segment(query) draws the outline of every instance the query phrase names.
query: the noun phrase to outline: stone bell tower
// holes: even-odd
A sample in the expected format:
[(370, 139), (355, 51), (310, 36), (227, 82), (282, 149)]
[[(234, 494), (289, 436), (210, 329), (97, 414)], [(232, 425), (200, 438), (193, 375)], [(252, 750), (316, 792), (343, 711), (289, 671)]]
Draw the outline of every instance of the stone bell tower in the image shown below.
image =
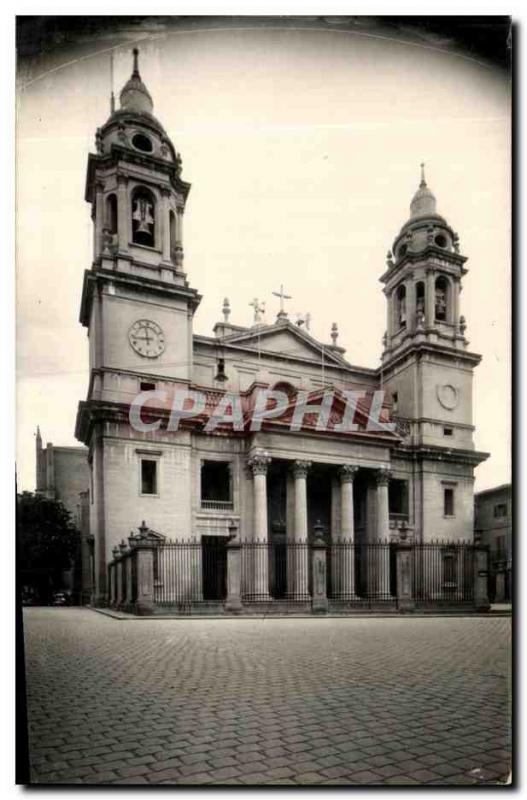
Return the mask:
[(389, 359), (412, 341), (436, 343), (450, 348), (465, 349), (467, 345), (464, 335), (466, 326), (464, 317), (460, 315), (459, 301), (461, 289), (461, 280), (467, 271), (464, 266), (467, 258), (460, 253), (459, 238), (446, 221), (436, 210), (436, 199), (426, 183), (423, 164), (421, 167), (421, 183), (410, 204), (410, 217), (395, 239), (387, 260), (387, 270), (381, 278), (387, 300), (387, 325), (386, 340), (383, 359)]
[[(416, 534), (426, 539), (435, 537), (468, 538), (472, 537), (473, 468), (487, 456), (473, 450), (472, 387), (473, 370), (482, 357), (468, 350), (465, 319), (460, 313), (460, 293), (467, 259), (460, 251), (459, 237), (437, 210), (435, 197), (426, 182), (423, 165), (421, 165), (421, 182), (410, 204), (410, 216), (399, 232), (388, 255), (387, 268), (381, 278), (387, 303), (387, 328), (384, 338), (380, 374), (382, 387), (387, 393), (403, 439), (400, 451), (408, 456), (410, 451), (418, 472), (413, 478)], [(454, 514), (445, 514), (442, 504), (445, 487), (457, 493)]]
[(90, 369), (125, 368), (157, 375), (168, 375), (185, 380), (190, 378), (192, 355), (192, 317), (201, 297), (188, 284), (183, 266), (183, 216), (190, 185), (181, 179), (182, 161), (161, 124), (153, 115), (153, 100), (139, 73), (138, 50), (133, 50), (133, 72), (120, 93), (120, 107), (115, 110), (113, 97), (110, 117), (97, 131), (95, 141), (97, 154), (89, 154), (85, 198), (90, 203), (94, 232), (92, 269), (85, 274), (80, 321), (88, 328), (90, 341)]
[[(169, 510), (180, 509), (182, 529), (189, 529), (188, 507), (189, 442), (175, 436), (170, 445), (157, 441), (155, 450), (131, 428), (127, 409), (138, 393), (191, 382), (193, 353), (193, 317), (201, 296), (189, 285), (183, 266), (182, 220), (190, 187), (181, 177), (182, 162), (165, 130), (153, 114), (153, 100), (139, 73), (138, 50), (133, 51), (133, 72), (120, 93), (120, 106), (117, 110), (112, 97), (110, 117), (96, 133), (96, 154), (89, 154), (85, 198), (90, 205), (94, 231), (92, 267), (85, 272), (79, 320), (88, 330), (90, 378), (86, 400), (79, 404), (75, 436), (89, 448), (90, 482), (90, 528), (95, 540), (96, 601), (104, 602), (106, 587), (106, 567), (114, 548), (134, 524), (149, 512), (149, 522), (164, 526), (164, 504), (151, 502), (163, 481), (173, 487)], [(149, 492), (144, 496), (142, 487), (145, 446), (152, 475), (152, 463), (159, 464)], [(163, 498), (170, 496), (163, 484)]]

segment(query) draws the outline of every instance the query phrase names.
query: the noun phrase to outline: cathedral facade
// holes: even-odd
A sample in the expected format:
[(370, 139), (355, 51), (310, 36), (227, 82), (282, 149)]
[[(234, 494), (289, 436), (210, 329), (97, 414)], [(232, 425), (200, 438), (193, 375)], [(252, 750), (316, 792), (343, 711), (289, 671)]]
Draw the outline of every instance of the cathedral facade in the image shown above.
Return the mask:
[[(254, 304), (254, 324), (248, 327), (232, 324), (228, 299), (210, 337), (194, 333), (193, 320), (201, 299), (184, 264), (183, 221), (190, 184), (182, 180), (182, 160), (153, 112), (153, 101), (140, 76), (136, 51), (132, 76), (120, 93), (120, 105), (96, 134), (96, 154), (89, 154), (85, 198), (92, 208), (94, 257), (91, 269), (85, 271), (80, 316), (89, 338), (89, 384), (86, 400), (79, 404), (75, 436), (88, 448), (90, 475), (89, 504), (90, 531), (94, 538), (96, 603), (108, 600), (108, 566), (119, 543), (145, 521), (158, 537), (209, 543), (234, 539), (283, 542), (308, 541), (316, 528), (327, 541), (396, 540), (401, 535), (414, 542), (471, 540), (473, 535), (474, 469), (487, 455), (474, 450), (472, 410), (472, 375), (481, 357), (469, 350), (460, 305), (461, 284), (466, 269), (457, 234), (436, 210), (436, 201), (423, 175), (410, 207), (410, 216), (394, 240), (381, 280), (386, 299), (387, 321), (381, 364), (377, 369), (349, 364), (334, 325), (330, 344), (317, 341), (305, 327), (289, 320), (280, 289), (280, 310), (274, 324), (262, 324), (257, 300)], [(166, 423), (171, 413), (161, 400), (178, 392), (204, 399), (199, 414), (186, 414), (175, 432)], [(288, 399), (282, 416), (270, 414), (260, 426), (244, 424), (262, 389)], [(228, 394), (239, 398), (244, 425), (222, 423), (207, 431), (207, 421)], [(345, 397), (359, 396), (352, 425), (344, 430)], [(141, 396), (142, 424), (134, 426), (129, 409)], [(326, 426), (317, 424), (329, 390), (332, 398)], [(375, 402), (379, 425), (367, 424)], [(299, 418), (295, 414), (299, 398), (304, 405)]]

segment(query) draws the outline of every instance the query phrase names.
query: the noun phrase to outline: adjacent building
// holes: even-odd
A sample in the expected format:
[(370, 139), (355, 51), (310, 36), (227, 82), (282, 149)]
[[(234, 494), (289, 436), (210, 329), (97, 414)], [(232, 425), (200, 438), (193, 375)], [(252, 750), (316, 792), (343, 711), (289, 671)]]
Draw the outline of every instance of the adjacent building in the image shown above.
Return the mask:
[(50, 499), (60, 501), (69, 513), (80, 534), (75, 562), (70, 571), (64, 575), (65, 587), (72, 592), (75, 601), (90, 602), (93, 580), (93, 545), (89, 530), (89, 522), (86, 512), (90, 475), (88, 460), (88, 449), (84, 447), (72, 447), (56, 446), (49, 442), (43, 447), (40, 430), (37, 426), (36, 437), (36, 492)]
[(489, 598), (497, 603), (510, 602), (512, 598), (512, 489), (511, 484), (504, 484), (475, 494), (475, 539), (489, 548)]

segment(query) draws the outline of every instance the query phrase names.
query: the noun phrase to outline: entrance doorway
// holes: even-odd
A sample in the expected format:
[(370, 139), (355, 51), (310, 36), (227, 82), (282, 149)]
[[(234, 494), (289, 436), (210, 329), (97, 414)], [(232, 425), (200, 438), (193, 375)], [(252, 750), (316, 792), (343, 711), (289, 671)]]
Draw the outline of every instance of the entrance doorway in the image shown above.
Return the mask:
[(228, 540), (228, 537), (211, 536), (202, 536), (202, 571), (203, 593), (204, 600), (217, 601), (223, 601), (226, 597), (227, 557), (226, 545)]

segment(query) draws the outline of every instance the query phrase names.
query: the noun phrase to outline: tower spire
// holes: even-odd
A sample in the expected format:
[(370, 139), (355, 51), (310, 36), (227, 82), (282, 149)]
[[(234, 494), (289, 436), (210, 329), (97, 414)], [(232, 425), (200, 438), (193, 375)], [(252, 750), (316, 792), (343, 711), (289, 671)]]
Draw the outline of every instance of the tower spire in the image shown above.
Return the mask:
[(133, 71), (132, 76), (135, 77), (140, 78), (139, 68), (138, 66), (139, 50), (136, 46), (134, 49), (133, 47)]
[(420, 188), (425, 188), (427, 184), (426, 185), (425, 172), (425, 164), (423, 161), (420, 165), (421, 169), (421, 177)]

